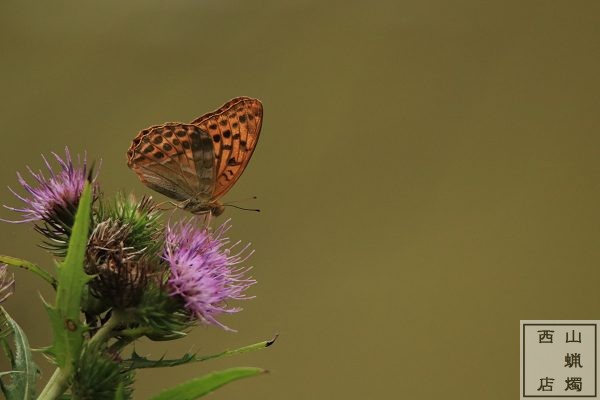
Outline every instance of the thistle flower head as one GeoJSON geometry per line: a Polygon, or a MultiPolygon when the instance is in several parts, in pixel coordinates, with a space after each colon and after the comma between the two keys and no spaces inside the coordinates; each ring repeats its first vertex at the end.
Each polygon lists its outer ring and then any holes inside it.
{"type": "Polygon", "coordinates": [[[119,308],[125,308],[137,306],[151,281],[161,282],[165,267],[160,255],[163,231],[160,226],[158,211],[150,198],[144,197],[139,201],[133,196],[119,194],[114,201],[100,201],[101,207],[95,215],[95,225],[88,242],[86,264],[85,269],[88,274],[97,276],[89,283],[92,293],[107,305],[119,308]]]}
{"type": "MultiPolygon", "coordinates": [[[[19,172],[17,175],[19,184],[24,188],[27,194],[22,196],[9,187],[10,191],[25,204],[20,207],[3,206],[8,209],[20,213],[20,220],[0,220],[13,223],[38,222],[36,229],[50,240],[44,246],[58,255],[64,255],[70,235],[79,201],[85,183],[88,178],[88,173],[85,153],[83,160],[77,155],[77,164],[74,163],[68,148],[65,148],[65,157],[61,158],[57,153],[52,153],[59,166],[59,170],[55,172],[47,159],[42,155],[47,171],[47,178],[42,171],[34,172],[31,168],[26,167],[35,182],[30,184],[23,177],[19,172]]],[[[93,185],[96,192],[97,186],[93,185]]]]}
{"type": "Polygon", "coordinates": [[[42,171],[36,172],[26,167],[36,182],[32,186],[23,178],[21,174],[17,173],[18,181],[28,194],[25,198],[9,188],[16,197],[26,204],[21,208],[4,206],[7,208],[22,214],[22,219],[8,222],[20,223],[51,220],[55,215],[67,213],[72,215],[76,209],[87,177],[87,168],[85,154],[82,161],[78,157],[78,165],[74,165],[69,150],[65,147],[65,159],[61,158],[56,153],[52,153],[60,167],[59,171],[55,173],[47,159],[41,155],[48,170],[49,178],[45,177],[42,171]]]}
{"type": "Polygon", "coordinates": [[[104,200],[100,202],[100,206],[96,215],[96,221],[99,222],[111,220],[120,222],[122,226],[127,228],[127,234],[122,237],[124,245],[136,251],[142,251],[148,256],[159,258],[161,253],[164,228],[160,220],[161,212],[153,201],[151,197],[144,196],[138,200],[135,196],[118,193],[116,197],[112,200],[104,200]]]}
{"type": "Polygon", "coordinates": [[[88,244],[85,269],[86,273],[97,276],[90,283],[90,287],[95,295],[109,305],[120,308],[135,306],[140,300],[151,274],[151,266],[143,257],[142,253],[124,245],[126,239],[130,232],[130,228],[119,221],[107,220],[97,225],[91,235],[88,244]]]}
{"type": "Polygon", "coordinates": [[[81,399],[112,400],[116,398],[127,399],[131,399],[133,395],[133,383],[135,375],[135,371],[126,368],[124,364],[118,362],[118,358],[108,350],[104,344],[98,345],[91,345],[88,343],[83,349],[79,359],[75,370],[71,388],[73,398],[81,399]],[[121,392],[119,397],[116,393],[121,392]]]}
{"type": "Polygon", "coordinates": [[[245,295],[246,289],[257,282],[247,275],[250,268],[239,266],[254,252],[248,252],[249,244],[234,252],[240,241],[230,246],[230,241],[225,235],[230,226],[227,221],[212,233],[206,228],[200,228],[193,225],[193,220],[179,222],[167,228],[165,248],[163,256],[170,266],[170,275],[167,283],[173,296],[178,296],[183,299],[185,307],[203,323],[217,325],[226,330],[232,330],[216,320],[217,316],[224,313],[237,313],[242,308],[230,307],[226,303],[230,300],[243,300],[252,298],[245,295]]]}

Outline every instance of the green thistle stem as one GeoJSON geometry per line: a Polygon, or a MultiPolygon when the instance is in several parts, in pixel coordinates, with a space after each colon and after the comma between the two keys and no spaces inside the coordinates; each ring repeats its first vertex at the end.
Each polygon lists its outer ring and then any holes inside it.
{"type": "Polygon", "coordinates": [[[92,346],[107,340],[112,336],[113,330],[121,324],[127,321],[128,315],[125,311],[121,310],[113,309],[111,312],[111,316],[107,322],[103,325],[89,341],[89,345],[92,346]]]}
{"type": "Polygon", "coordinates": [[[70,375],[59,368],[57,368],[54,372],[41,394],[39,396],[37,400],[53,400],[58,398],[64,393],[68,386],[70,375]]]}
{"type": "MultiPolygon", "coordinates": [[[[65,391],[68,387],[70,378],[72,371],[63,370],[59,368],[57,368],[44,389],[38,398],[38,400],[53,400],[59,398],[65,391]]],[[[110,318],[97,332],[89,341],[89,345],[92,345],[100,343],[109,339],[114,329],[122,323],[126,321],[128,317],[127,313],[121,310],[113,310],[110,318]]]]}

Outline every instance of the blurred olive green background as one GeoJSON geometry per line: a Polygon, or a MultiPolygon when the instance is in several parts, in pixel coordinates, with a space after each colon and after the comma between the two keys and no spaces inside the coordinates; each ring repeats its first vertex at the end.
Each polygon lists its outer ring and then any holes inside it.
{"type": "MultiPolygon", "coordinates": [[[[213,0],[175,1],[32,2],[3,0],[0,4],[0,133],[3,145],[0,186],[16,186],[15,170],[41,166],[40,154],[69,148],[103,161],[100,178],[106,196],[122,190],[151,194],[125,165],[125,152],[139,129],[167,121],[189,121],[240,94],[262,99],[265,109],[264,129],[252,162],[226,200],[256,195],[260,199],[241,204],[262,209],[260,214],[227,209],[235,227],[231,236],[254,243],[255,300],[243,304],[245,311],[223,321],[240,331],[233,335],[214,327],[198,328],[184,341],[137,346],[142,354],[175,356],[191,349],[205,354],[281,335],[276,345],[264,351],[208,363],[139,373],[135,398],[145,399],[159,390],[215,369],[240,365],[268,367],[270,375],[234,383],[214,394],[214,398],[279,399],[333,398],[516,399],[519,382],[519,319],[600,319],[599,272],[600,174],[600,4],[596,1],[331,1],[262,2],[213,0]]],[[[17,293],[5,304],[37,348],[49,344],[47,319],[37,293],[52,300],[52,293],[37,279],[17,270],[17,293]]],[[[1,224],[0,253],[23,257],[53,268],[51,258],[39,248],[31,226],[1,224]]],[[[1,203],[19,204],[5,188],[0,189],[1,203]]],[[[46,380],[51,372],[46,361],[39,359],[46,380]]],[[[6,209],[0,216],[15,217],[6,209]]]]}

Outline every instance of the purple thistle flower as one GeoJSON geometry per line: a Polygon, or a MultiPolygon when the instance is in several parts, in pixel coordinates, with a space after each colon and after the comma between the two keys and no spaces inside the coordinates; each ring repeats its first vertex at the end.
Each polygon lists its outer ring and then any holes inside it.
{"type": "Polygon", "coordinates": [[[28,198],[21,196],[9,187],[10,191],[25,204],[21,209],[4,205],[5,208],[24,214],[21,220],[13,221],[1,219],[2,221],[14,223],[21,223],[37,221],[47,221],[55,219],[56,215],[66,213],[74,215],[87,177],[87,167],[85,153],[82,163],[78,155],[78,166],[74,165],[67,147],[66,146],[64,160],[55,153],[52,153],[60,167],[60,171],[55,173],[45,156],[41,155],[48,170],[49,178],[45,177],[40,170],[37,174],[27,167],[37,184],[31,185],[17,172],[18,181],[29,194],[28,198]]]}
{"type": "Polygon", "coordinates": [[[228,307],[227,300],[244,300],[254,298],[246,296],[243,292],[257,281],[246,275],[252,267],[242,267],[238,266],[249,258],[254,251],[247,252],[250,243],[232,255],[232,251],[240,242],[230,245],[229,239],[223,235],[230,229],[229,220],[212,232],[205,228],[200,228],[193,225],[193,220],[177,222],[173,227],[167,226],[165,247],[163,257],[170,265],[170,274],[168,282],[172,295],[181,297],[185,303],[185,307],[204,323],[217,325],[226,330],[234,331],[216,320],[215,317],[221,314],[239,312],[241,308],[228,307]]]}

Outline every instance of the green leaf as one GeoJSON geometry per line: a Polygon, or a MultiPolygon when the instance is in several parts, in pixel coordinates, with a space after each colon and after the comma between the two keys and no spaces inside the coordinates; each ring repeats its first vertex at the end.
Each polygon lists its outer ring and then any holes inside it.
{"type": "Polygon", "coordinates": [[[2,387],[7,400],[27,400],[35,398],[35,385],[38,375],[38,370],[33,360],[28,341],[23,331],[20,327],[8,314],[1,306],[0,309],[0,325],[8,324],[12,331],[15,349],[11,362],[12,370],[1,375],[10,375],[12,379],[9,384],[3,384],[2,387]]]}
{"type": "Polygon", "coordinates": [[[250,345],[231,350],[226,350],[220,353],[212,355],[197,357],[196,360],[199,361],[206,361],[210,359],[215,359],[229,356],[239,354],[250,352],[263,349],[270,346],[275,343],[279,335],[275,335],[272,339],[265,341],[260,342],[250,345]]]}
{"type": "Polygon", "coordinates": [[[180,358],[176,359],[166,359],[163,357],[157,360],[151,360],[136,353],[134,349],[130,359],[121,361],[129,369],[139,369],[150,368],[171,367],[186,364],[192,362],[200,362],[229,356],[263,349],[273,344],[277,338],[277,335],[273,339],[238,348],[231,350],[226,350],[212,355],[202,356],[198,356],[194,354],[186,353],[180,358]]]}
{"type": "Polygon", "coordinates": [[[150,400],[193,400],[205,395],[228,383],[239,379],[259,375],[268,371],[260,368],[248,367],[238,367],[211,373],[202,377],[191,380],[170,389],[167,389],[150,400]]]}
{"type": "Polygon", "coordinates": [[[57,282],[55,278],[46,271],[41,268],[35,264],[25,260],[3,255],[0,255],[0,262],[14,267],[22,268],[31,272],[32,272],[40,277],[56,288],[57,282]]]}
{"type": "Polygon", "coordinates": [[[46,305],[54,335],[54,339],[51,352],[56,356],[55,360],[59,367],[67,372],[71,370],[75,361],[79,356],[83,342],[83,333],[85,329],[80,317],[80,307],[85,284],[93,278],[84,272],[84,264],[89,232],[91,215],[92,191],[89,183],[86,183],[81,196],[70,239],[66,258],[59,266],[56,302],[54,306],[46,305]]]}

